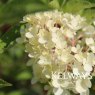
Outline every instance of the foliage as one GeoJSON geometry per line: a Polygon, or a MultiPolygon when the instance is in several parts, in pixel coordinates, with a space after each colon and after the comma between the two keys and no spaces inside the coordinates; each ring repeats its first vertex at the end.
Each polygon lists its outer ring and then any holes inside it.
{"type": "Polygon", "coordinates": [[[6,43],[4,43],[1,39],[0,41],[0,53],[3,53],[3,50],[6,45],[6,43]]]}
{"type": "Polygon", "coordinates": [[[0,80],[0,87],[11,86],[11,84],[1,79],[0,80]]]}

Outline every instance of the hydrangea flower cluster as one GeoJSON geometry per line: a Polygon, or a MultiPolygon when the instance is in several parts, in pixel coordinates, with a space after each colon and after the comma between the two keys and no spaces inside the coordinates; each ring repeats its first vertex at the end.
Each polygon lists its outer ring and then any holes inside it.
{"type": "Polygon", "coordinates": [[[23,42],[25,43],[26,51],[31,59],[28,63],[28,65],[32,63],[34,79],[33,77],[32,82],[33,83],[39,81],[42,83],[46,83],[45,90],[48,90],[47,94],[49,95],[51,90],[53,91],[54,95],[70,95],[70,91],[72,91],[75,93],[80,93],[80,95],[89,95],[89,88],[91,88],[91,79],[90,77],[95,75],[94,69],[95,63],[95,29],[94,24],[88,24],[85,18],[84,18],[79,15],[74,15],[57,11],[49,11],[47,12],[41,12],[33,14],[27,15],[23,18],[23,22],[25,23],[25,28],[21,30],[21,38],[18,38],[18,42],[23,42]],[[67,73],[74,73],[72,74],[78,77],[78,78],[74,78],[68,77],[70,78],[66,79],[67,73]],[[85,73],[86,78],[80,78],[79,79],[80,73],[85,73]],[[66,77],[62,76],[66,72],[65,76],[66,77]]]}

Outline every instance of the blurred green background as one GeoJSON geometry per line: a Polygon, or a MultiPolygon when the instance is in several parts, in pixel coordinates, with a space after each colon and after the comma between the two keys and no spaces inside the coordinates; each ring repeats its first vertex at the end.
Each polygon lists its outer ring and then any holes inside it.
{"type": "MultiPolygon", "coordinates": [[[[31,67],[26,66],[26,64],[28,60],[29,59],[27,55],[24,51],[24,47],[25,46],[16,44],[15,39],[20,36],[19,34],[20,24],[19,22],[21,21],[24,15],[31,13],[42,11],[50,10],[54,9],[58,9],[65,12],[69,12],[75,14],[79,14],[86,17],[89,23],[92,23],[93,20],[95,20],[95,0],[0,0],[0,78],[1,78],[8,82],[12,84],[12,85],[13,86],[0,88],[0,95],[46,95],[46,91],[43,90],[43,85],[40,84],[40,83],[33,85],[31,85],[32,74],[32,70],[31,67]]],[[[90,91],[91,91],[91,95],[95,95],[95,80],[94,77],[92,81],[93,85],[90,91]]]]}

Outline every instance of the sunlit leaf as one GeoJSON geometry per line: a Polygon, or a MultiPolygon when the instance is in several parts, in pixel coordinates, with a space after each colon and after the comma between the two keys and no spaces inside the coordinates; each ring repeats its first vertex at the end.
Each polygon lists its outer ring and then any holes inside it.
{"type": "Polygon", "coordinates": [[[82,10],[86,8],[92,7],[93,5],[89,2],[86,0],[67,0],[67,1],[63,7],[63,11],[65,12],[76,13],[80,13],[81,11],[82,10]]]}
{"type": "Polygon", "coordinates": [[[7,86],[11,86],[13,85],[1,79],[0,80],[0,88],[3,87],[7,86]]]}
{"type": "Polygon", "coordinates": [[[91,7],[93,8],[87,8],[83,10],[82,15],[86,17],[89,22],[93,22],[91,21],[95,20],[95,7],[91,7]]]}
{"type": "Polygon", "coordinates": [[[52,8],[56,9],[60,9],[60,7],[59,0],[52,0],[49,4],[52,8]]]}

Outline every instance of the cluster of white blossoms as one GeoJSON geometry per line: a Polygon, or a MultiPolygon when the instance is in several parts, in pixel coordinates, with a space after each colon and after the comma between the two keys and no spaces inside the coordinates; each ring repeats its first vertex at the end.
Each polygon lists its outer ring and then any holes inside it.
{"type": "Polygon", "coordinates": [[[27,65],[32,64],[33,70],[33,76],[32,83],[39,81],[42,83],[46,83],[45,90],[48,90],[47,94],[49,95],[51,89],[54,94],[55,95],[70,95],[70,91],[72,91],[75,93],[80,93],[80,95],[89,95],[89,88],[91,88],[91,79],[90,77],[95,75],[94,69],[95,63],[95,30],[94,23],[92,24],[88,24],[85,18],[84,18],[79,15],[74,15],[57,11],[49,11],[47,12],[41,12],[33,14],[27,15],[24,17],[22,22],[25,23],[25,28],[21,30],[21,38],[18,38],[18,42],[22,42],[25,44],[26,50],[24,51],[28,52],[29,56],[32,59],[27,63],[29,64],[27,65]],[[73,73],[73,75],[79,76],[80,73],[85,73],[86,78],[70,78],[70,77],[67,79],[62,76],[63,73],[73,73]]]}

